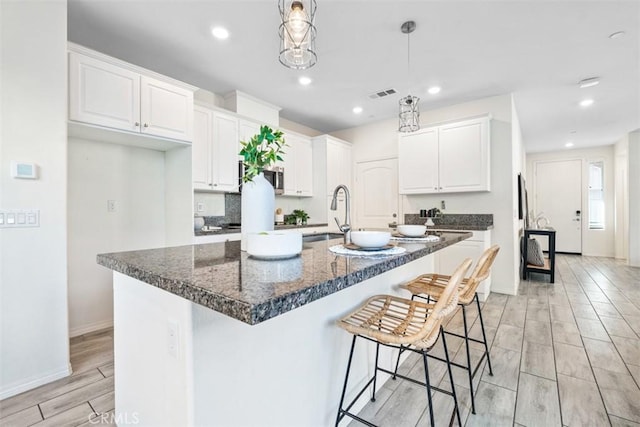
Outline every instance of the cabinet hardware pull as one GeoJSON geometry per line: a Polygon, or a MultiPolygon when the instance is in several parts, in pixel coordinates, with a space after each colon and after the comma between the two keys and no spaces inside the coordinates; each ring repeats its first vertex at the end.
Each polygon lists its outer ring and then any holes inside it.
{"type": "Polygon", "coordinates": [[[135,127],[139,127],[140,125],[140,123],[139,122],[135,122],[135,127]]]}
{"type": "Polygon", "coordinates": [[[144,127],[147,128],[148,126],[148,124],[146,123],[144,123],[144,127]]]}

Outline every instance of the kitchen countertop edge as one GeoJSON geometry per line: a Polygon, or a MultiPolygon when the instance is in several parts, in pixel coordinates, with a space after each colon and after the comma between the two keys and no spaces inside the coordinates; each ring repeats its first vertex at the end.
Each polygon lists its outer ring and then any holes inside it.
{"type": "MultiPolygon", "coordinates": [[[[428,255],[471,237],[471,233],[453,232],[447,239],[437,242],[427,243],[424,248],[385,258],[379,262],[349,273],[325,281],[321,281],[284,295],[274,297],[256,304],[231,298],[227,296],[198,287],[189,281],[166,277],[161,274],[146,270],[141,266],[116,257],[115,255],[124,255],[110,253],[97,255],[97,263],[105,267],[153,286],[248,324],[255,325],[322,298],[393,269],[428,255]]],[[[326,250],[324,246],[318,249],[326,250]]]]}

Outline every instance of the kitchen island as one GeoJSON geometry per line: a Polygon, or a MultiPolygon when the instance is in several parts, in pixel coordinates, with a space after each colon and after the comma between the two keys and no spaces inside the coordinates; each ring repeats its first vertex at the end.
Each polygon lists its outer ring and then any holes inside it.
{"type": "MultiPolygon", "coordinates": [[[[399,243],[408,250],[396,256],[361,258],[335,255],[327,249],[342,242],[335,240],[305,243],[301,256],[289,260],[273,261],[254,260],[241,251],[239,242],[196,245],[99,255],[98,263],[114,270],[114,299],[116,415],[140,420],[140,425],[257,426],[322,426],[334,423],[351,336],[335,325],[335,321],[374,294],[398,293],[397,285],[433,269],[433,253],[470,237],[470,233],[442,233],[439,243],[399,243]]],[[[349,389],[355,390],[373,368],[372,347],[364,344],[356,350],[349,389]]],[[[389,366],[395,361],[393,351],[381,352],[380,362],[389,366]]]]}

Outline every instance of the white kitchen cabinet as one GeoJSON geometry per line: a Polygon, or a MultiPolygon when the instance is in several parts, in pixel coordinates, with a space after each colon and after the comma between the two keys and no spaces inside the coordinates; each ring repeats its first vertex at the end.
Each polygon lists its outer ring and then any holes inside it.
{"type": "MultiPolygon", "coordinates": [[[[450,246],[440,251],[436,252],[435,261],[436,272],[445,275],[450,275],[460,264],[466,258],[471,258],[474,263],[467,274],[470,275],[483,252],[491,246],[491,230],[485,231],[472,231],[473,237],[450,246]]],[[[491,277],[490,277],[482,283],[477,290],[480,300],[484,301],[489,295],[491,287],[491,277]]]]}
{"type": "Polygon", "coordinates": [[[194,189],[226,192],[238,190],[238,155],[239,149],[238,126],[238,120],[235,116],[211,110],[197,105],[194,109],[194,140],[192,146],[192,172],[194,189]]]}
{"type": "Polygon", "coordinates": [[[490,145],[489,128],[490,118],[482,117],[426,128],[414,133],[400,135],[398,148],[399,164],[399,194],[417,194],[486,191],[490,191],[490,145]]]}
{"type": "Polygon", "coordinates": [[[352,178],[352,160],[351,156],[352,150],[351,144],[332,138],[328,137],[326,142],[327,150],[327,195],[332,195],[336,186],[340,184],[346,184],[351,190],[352,178]]]}
{"type": "Polygon", "coordinates": [[[286,131],[284,136],[287,146],[284,148],[283,161],[278,164],[283,167],[285,172],[284,192],[283,196],[309,197],[313,196],[313,157],[311,140],[307,137],[286,131]]]}
{"type": "MultiPolygon", "coordinates": [[[[336,211],[330,211],[330,205],[334,189],[339,184],[347,185],[352,198],[350,206],[354,206],[354,190],[352,180],[352,148],[350,143],[327,135],[312,138],[314,171],[313,178],[313,186],[315,195],[309,208],[311,216],[317,219],[327,218],[328,227],[330,232],[339,232],[333,217],[338,217],[341,223],[344,224],[345,202],[344,192],[340,192],[338,196],[338,206],[336,211]]],[[[352,223],[354,218],[352,214],[352,223]]]]}
{"type": "Polygon", "coordinates": [[[90,55],[70,50],[69,57],[69,120],[95,126],[103,127],[150,136],[185,141],[192,141],[193,117],[193,87],[170,80],[162,80],[161,76],[151,73],[145,74],[136,67],[98,53],[90,55]]]}

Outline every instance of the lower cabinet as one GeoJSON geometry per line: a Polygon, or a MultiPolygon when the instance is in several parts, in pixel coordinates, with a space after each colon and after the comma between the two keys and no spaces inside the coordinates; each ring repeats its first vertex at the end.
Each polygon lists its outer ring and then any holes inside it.
{"type": "MultiPolygon", "coordinates": [[[[486,231],[472,231],[473,237],[448,247],[435,253],[435,260],[436,272],[445,275],[451,275],[456,268],[460,265],[465,258],[471,258],[474,263],[466,276],[470,275],[478,260],[484,251],[491,246],[491,230],[486,231]]],[[[481,284],[477,290],[480,300],[484,301],[489,295],[491,287],[491,276],[481,284]]]]}

